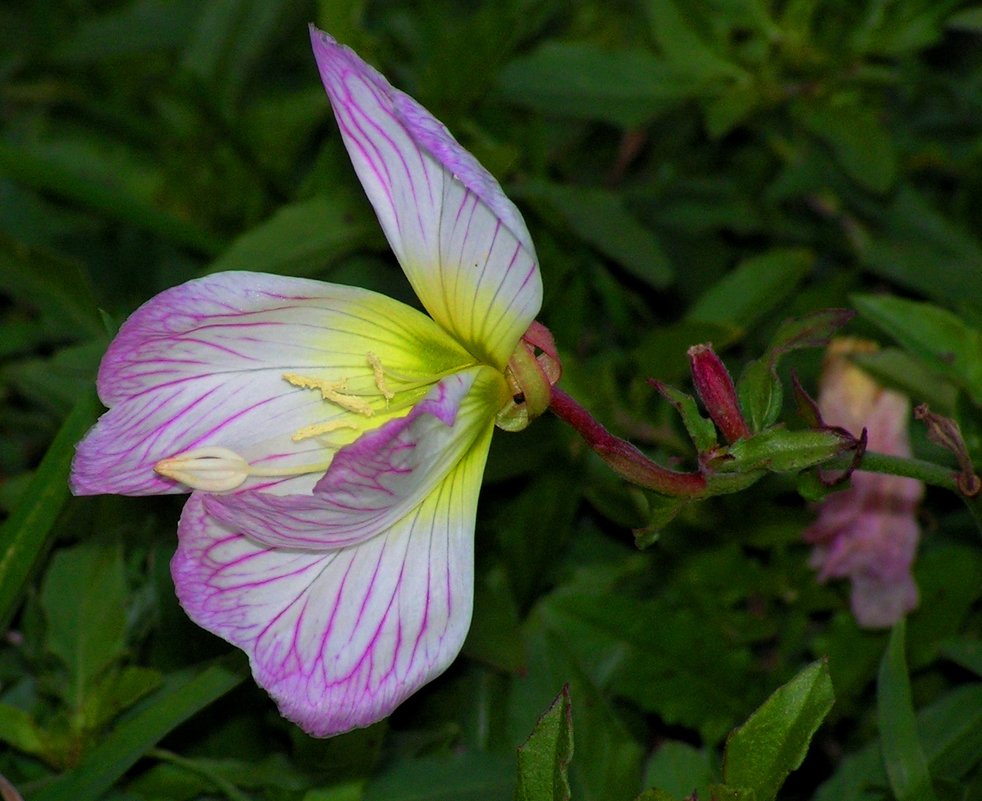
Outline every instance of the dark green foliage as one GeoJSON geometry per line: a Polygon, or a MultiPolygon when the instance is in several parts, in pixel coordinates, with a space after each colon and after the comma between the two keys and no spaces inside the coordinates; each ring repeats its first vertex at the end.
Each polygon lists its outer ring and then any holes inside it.
{"type": "MultiPolygon", "coordinates": [[[[711,341],[732,372],[751,431],[786,423],[737,447],[746,464],[796,471],[807,464],[780,461],[788,443],[811,437],[816,461],[836,449],[829,436],[804,430],[787,387],[791,367],[814,395],[823,341],[845,307],[859,313],[847,331],[879,340],[884,349],[855,359],[879,379],[957,421],[976,465],[982,464],[982,216],[982,13],[976,4],[949,0],[387,0],[38,0],[0,5],[0,528],[0,690],[0,772],[30,800],[484,801],[517,798],[586,801],[725,799],[966,801],[982,796],[982,555],[974,513],[951,493],[930,490],[920,519],[926,532],[915,568],[922,605],[889,635],[855,626],[844,581],[818,585],[800,534],[815,517],[790,475],[769,475],[748,489],[698,504],[663,500],[626,485],[548,415],[520,435],[497,432],[478,514],[475,622],[459,659],[383,723],[327,741],[313,741],[280,718],[237,654],[187,621],[174,599],[167,568],[181,503],[173,499],[69,498],[65,481],[74,443],[95,416],[94,373],[112,331],[142,302],[162,289],[218,269],[258,270],[361,285],[413,302],[338,138],[307,42],[308,20],[339,36],[435,113],[498,178],[523,210],[538,251],[546,293],[540,320],[554,332],[566,368],[561,385],[609,427],[661,462],[689,470],[718,439],[687,386],[687,347],[711,341]],[[660,396],[648,378],[680,388],[660,396]]],[[[914,428],[915,456],[954,467],[953,458],[914,428]]],[[[822,495],[816,478],[802,494],[822,495]]]]}

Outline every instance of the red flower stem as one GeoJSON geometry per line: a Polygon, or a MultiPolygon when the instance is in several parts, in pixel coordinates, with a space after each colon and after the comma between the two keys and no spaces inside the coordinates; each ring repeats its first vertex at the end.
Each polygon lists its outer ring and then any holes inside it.
{"type": "Polygon", "coordinates": [[[692,498],[704,496],[707,486],[706,480],[700,473],[686,473],[673,471],[656,464],[630,443],[611,434],[581,406],[571,397],[554,385],[551,394],[550,408],[553,413],[576,430],[593,450],[620,476],[635,484],[668,496],[692,498]]]}

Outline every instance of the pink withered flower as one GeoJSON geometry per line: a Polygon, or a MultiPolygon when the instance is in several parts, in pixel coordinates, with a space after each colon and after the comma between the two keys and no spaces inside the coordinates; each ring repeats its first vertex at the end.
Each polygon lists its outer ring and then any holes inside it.
{"type": "MultiPolygon", "coordinates": [[[[820,581],[848,576],[852,584],[851,607],[858,624],[870,628],[889,627],[918,604],[918,592],[911,571],[920,533],[915,511],[924,491],[923,484],[916,479],[858,471],[852,474],[849,488],[830,495],[821,502],[818,518],[804,535],[815,546],[810,563],[818,569],[820,581]]],[[[884,388],[848,359],[851,354],[875,351],[875,343],[851,338],[837,338],[829,344],[823,369],[818,404],[825,424],[843,427],[857,437],[866,427],[869,450],[902,457],[911,456],[908,432],[910,405],[905,395],[884,388]]]]}
{"type": "Polygon", "coordinates": [[[192,491],[180,519],[172,572],[181,604],[193,620],[247,652],[255,678],[275,699],[283,713],[313,735],[325,736],[374,723],[447,667],[459,651],[470,623],[473,589],[473,538],[478,494],[493,427],[519,430],[548,405],[549,382],[535,349],[551,350],[551,338],[534,320],[543,296],[536,257],[525,223],[494,179],[427,111],[327,34],[311,28],[313,51],[345,145],[393,251],[429,316],[384,296],[363,289],[256,273],[218,273],[165,291],[136,311],[121,328],[99,368],[98,389],[109,410],[78,446],[71,479],[75,493],[160,494],[192,491]]]}

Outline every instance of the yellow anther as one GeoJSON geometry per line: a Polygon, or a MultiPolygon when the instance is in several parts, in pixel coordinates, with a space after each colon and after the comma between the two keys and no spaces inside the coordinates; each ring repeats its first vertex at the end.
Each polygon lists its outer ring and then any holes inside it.
{"type": "Polygon", "coordinates": [[[346,410],[369,417],[373,415],[374,411],[370,405],[360,397],[342,392],[347,384],[346,378],[336,381],[327,381],[291,373],[287,373],[282,376],[289,383],[302,389],[317,389],[321,394],[323,399],[332,402],[346,410]]]}
{"type": "Polygon", "coordinates": [[[358,430],[357,426],[349,422],[343,421],[328,421],[310,425],[300,429],[293,434],[291,438],[294,442],[298,442],[325,434],[345,429],[350,430],[358,430]]]}
{"type": "Polygon", "coordinates": [[[395,394],[386,384],[385,376],[381,361],[374,353],[368,352],[366,356],[369,364],[372,368],[376,387],[385,399],[387,406],[389,401],[393,399],[395,394]]]}

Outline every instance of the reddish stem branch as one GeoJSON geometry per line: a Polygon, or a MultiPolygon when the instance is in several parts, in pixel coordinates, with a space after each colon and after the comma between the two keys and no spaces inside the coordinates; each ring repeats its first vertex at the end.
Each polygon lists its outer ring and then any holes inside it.
{"type": "Polygon", "coordinates": [[[631,444],[611,434],[571,397],[553,385],[551,395],[550,408],[554,414],[579,432],[588,445],[617,473],[630,482],[668,496],[693,498],[703,496],[707,486],[706,480],[700,473],[686,473],[673,471],[656,464],[631,444]]]}

